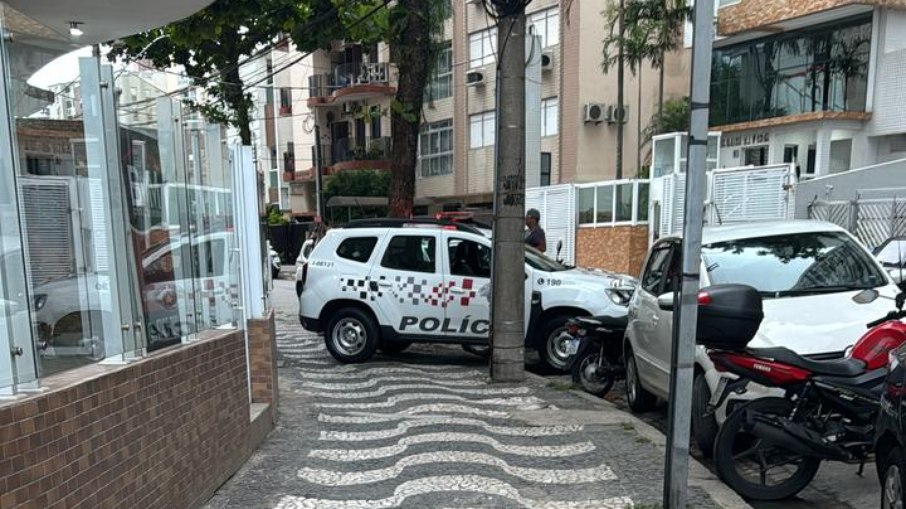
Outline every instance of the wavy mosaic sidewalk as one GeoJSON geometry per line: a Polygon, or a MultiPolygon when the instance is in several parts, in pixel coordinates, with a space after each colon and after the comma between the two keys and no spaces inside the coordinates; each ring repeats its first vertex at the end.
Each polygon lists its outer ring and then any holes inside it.
{"type": "MultiPolygon", "coordinates": [[[[381,508],[608,509],[659,506],[661,493],[662,452],[627,425],[570,421],[569,412],[588,412],[590,404],[566,391],[532,380],[520,385],[490,385],[480,360],[455,348],[416,346],[413,353],[377,357],[370,363],[354,366],[340,366],[328,354],[320,337],[300,331],[290,320],[278,322],[281,394],[278,426],[245,467],[211,499],[207,509],[376,509],[381,508]],[[540,423],[525,419],[524,415],[539,413],[560,421],[540,423]]],[[[721,508],[701,489],[692,488],[690,505],[700,509],[721,508]]]]}

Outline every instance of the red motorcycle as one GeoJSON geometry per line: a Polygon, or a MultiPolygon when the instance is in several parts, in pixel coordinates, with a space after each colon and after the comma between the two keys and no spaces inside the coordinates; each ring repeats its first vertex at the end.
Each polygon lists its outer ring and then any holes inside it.
{"type": "MultiPolygon", "coordinates": [[[[698,343],[705,346],[718,371],[730,373],[739,378],[724,377],[712,397],[710,409],[718,408],[731,393],[743,394],[750,382],[783,390],[785,396],[760,398],[733,410],[721,426],[714,447],[715,466],[722,480],[745,498],[761,500],[778,500],[793,496],[806,487],[815,476],[822,460],[840,461],[859,465],[860,475],[866,461],[871,459],[875,422],[887,372],[889,354],[906,342],[906,324],[901,322],[906,293],[895,298],[896,310],[868,325],[869,329],[842,359],[816,360],[801,356],[786,348],[745,348],[753,337],[763,316],[760,295],[751,287],[728,285],[704,290],[700,295],[698,343]]],[[[868,303],[883,297],[874,289],[865,289],[852,299],[858,303],[868,303]]]]}

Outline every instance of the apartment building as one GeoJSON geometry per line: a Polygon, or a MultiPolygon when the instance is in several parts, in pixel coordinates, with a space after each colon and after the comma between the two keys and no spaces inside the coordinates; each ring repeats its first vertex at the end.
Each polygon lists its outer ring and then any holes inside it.
{"type": "MultiPolygon", "coordinates": [[[[555,0],[535,0],[527,7],[527,23],[532,33],[540,37],[542,55],[541,66],[540,102],[528,105],[527,119],[529,136],[534,130],[540,137],[540,174],[537,185],[606,180],[615,177],[617,125],[612,114],[617,98],[616,71],[606,75],[602,72],[602,40],[606,33],[603,2],[559,2],[555,0]]],[[[495,75],[497,48],[497,28],[479,0],[453,3],[453,15],[443,28],[448,47],[441,53],[434,79],[429,86],[424,116],[426,123],[421,141],[416,196],[431,199],[440,208],[491,206],[493,193],[495,116],[495,75]]],[[[643,147],[638,157],[638,127],[646,128],[657,108],[657,72],[645,65],[640,72],[642,78],[626,71],[625,102],[628,114],[625,126],[623,177],[633,177],[648,161],[649,146],[643,147]],[[638,108],[641,87],[641,109],[638,108]]],[[[687,95],[690,54],[685,49],[667,57],[665,88],[667,98],[687,95]]]]}
{"type": "Polygon", "coordinates": [[[804,2],[785,0],[742,0],[734,2],[721,1],[717,15],[718,34],[713,55],[711,99],[711,129],[722,132],[720,159],[721,166],[757,165],[787,162],[796,164],[802,179],[832,174],[906,157],[906,47],[906,0],[867,1],[827,0],[804,2]]]}
{"type": "Polygon", "coordinates": [[[291,43],[286,42],[277,46],[265,57],[250,60],[240,70],[244,82],[250,89],[254,106],[251,115],[252,146],[258,172],[263,176],[264,202],[267,206],[276,205],[281,210],[301,219],[312,218],[316,212],[316,192],[314,181],[297,172],[307,170],[313,166],[314,120],[307,104],[309,93],[308,87],[309,77],[317,73],[313,63],[315,57],[302,55],[291,43]]]}

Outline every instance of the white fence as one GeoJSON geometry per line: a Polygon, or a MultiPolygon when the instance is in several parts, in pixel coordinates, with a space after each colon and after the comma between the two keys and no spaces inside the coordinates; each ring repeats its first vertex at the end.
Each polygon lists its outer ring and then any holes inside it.
{"type": "MultiPolygon", "coordinates": [[[[705,222],[712,225],[747,222],[792,219],[794,212],[796,179],[794,167],[788,164],[751,167],[716,170],[708,173],[705,222]]],[[[675,173],[667,176],[654,179],[651,184],[652,221],[656,224],[658,230],[651,233],[653,239],[682,233],[683,223],[686,173],[675,173]]]]}
{"type": "Polygon", "coordinates": [[[541,227],[546,231],[547,255],[555,256],[557,242],[562,240],[563,246],[559,257],[570,265],[575,264],[576,196],[575,186],[571,184],[542,187],[526,189],[525,209],[536,208],[541,214],[541,227]]]}
{"type": "Polygon", "coordinates": [[[814,201],[809,207],[809,218],[831,222],[847,229],[852,233],[862,242],[871,249],[878,247],[888,238],[906,235],[906,198],[902,197],[878,198],[865,198],[861,197],[857,199],[848,201],[814,201]]]}

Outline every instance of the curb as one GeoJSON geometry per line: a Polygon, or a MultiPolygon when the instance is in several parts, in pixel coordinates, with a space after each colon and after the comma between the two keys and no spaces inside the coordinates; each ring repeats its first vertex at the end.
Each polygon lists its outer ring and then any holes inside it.
{"type": "MultiPolygon", "coordinates": [[[[726,509],[751,509],[753,508],[731,489],[725,485],[712,473],[694,457],[690,456],[689,485],[698,487],[707,493],[717,504],[726,509]]],[[[570,389],[568,392],[575,396],[605,408],[609,412],[619,413],[625,421],[632,424],[638,434],[660,448],[665,450],[667,443],[667,437],[661,432],[649,424],[629,413],[621,410],[611,403],[605,400],[581,391],[570,389]]],[[[526,371],[527,378],[546,384],[551,381],[540,375],[526,371]]]]}

